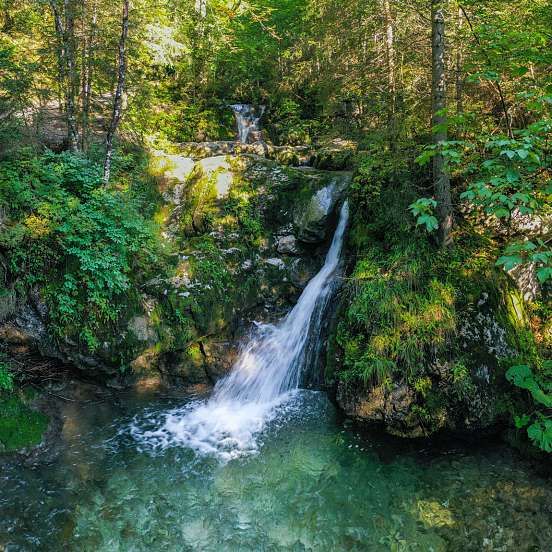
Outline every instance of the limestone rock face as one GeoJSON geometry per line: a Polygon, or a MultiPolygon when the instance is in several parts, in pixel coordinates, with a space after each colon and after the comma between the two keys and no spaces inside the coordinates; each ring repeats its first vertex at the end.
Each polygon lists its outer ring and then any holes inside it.
{"type": "Polygon", "coordinates": [[[282,254],[296,255],[300,255],[302,253],[302,249],[298,242],[297,238],[293,235],[289,235],[287,236],[283,236],[278,239],[278,243],[277,248],[278,252],[282,254]]]}
{"type": "Polygon", "coordinates": [[[285,148],[255,153],[255,144],[239,144],[232,142],[180,144],[180,153],[153,152],[153,166],[160,178],[160,196],[163,200],[155,219],[162,223],[163,245],[172,253],[170,266],[151,268],[152,276],[129,289],[118,322],[97,328],[97,348],[92,352],[83,344],[77,327],[67,336],[55,338],[49,307],[37,294],[23,298],[13,290],[0,299],[0,339],[13,348],[18,347],[58,360],[90,376],[98,376],[111,385],[162,383],[194,388],[198,385],[211,385],[230,370],[240,339],[245,339],[254,320],[269,322],[277,321],[292,308],[306,285],[322,266],[337,220],[336,210],[350,177],[349,173],[334,173],[288,167],[267,157],[285,154],[285,148]]]}
{"type": "Polygon", "coordinates": [[[328,223],[329,219],[336,211],[336,206],[349,180],[349,173],[338,173],[334,177],[329,185],[320,189],[312,196],[307,204],[296,209],[294,217],[294,222],[298,228],[298,239],[307,243],[317,243],[327,238],[328,223]]]}

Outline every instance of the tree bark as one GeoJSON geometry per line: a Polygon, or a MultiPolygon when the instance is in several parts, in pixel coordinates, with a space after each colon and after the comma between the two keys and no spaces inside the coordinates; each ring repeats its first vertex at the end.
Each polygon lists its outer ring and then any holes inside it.
{"type": "Polygon", "coordinates": [[[107,185],[110,176],[113,147],[113,140],[117,126],[121,116],[121,108],[127,64],[126,58],[125,45],[128,32],[129,18],[129,0],[123,0],[123,12],[122,31],[119,46],[119,58],[118,81],[115,93],[113,114],[106,138],[106,154],[104,166],[104,180],[107,185]]]}
{"type": "MultiPolygon", "coordinates": [[[[463,22],[462,8],[460,6],[457,13],[458,25],[456,52],[456,79],[455,77],[456,85],[456,110],[458,114],[463,113],[463,89],[464,77],[463,75],[464,71],[463,67],[464,63],[461,39],[462,38],[461,33],[463,22]]],[[[462,140],[462,131],[458,126],[455,133],[455,140],[462,140]]]]}
{"type": "Polygon", "coordinates": [[[83,51],[82,58],[83,62],[82,77],[82,150],[87,151],[89,146],[90,138],[90,111],[91,103],[92,83],[94,75],[94,68],[96,40],[98,5],[98,0],[95,0],[94,9],[90,30],[90,35],[87,49],[84,35],[86,31],[84,19],[85,7],[85,0],[83,0],[83,51]]]}
{"type": "Polygon", "coordinates": [[[391,13],[389,0],[383,0],[383,5],[385,18],[386,40],[386,55],[388,75],[388,93],[390,103],[388,117],[388,124],[392,125],[394,120],[395,112],[395,72],[394,49],[394,42],[393,21],[391,13]]]}
{"type": "Polygon", "coordinates": [[[48,0],[54,15],[56,37],[58,44],[58,60],[59,66],[61,87],[63,91],[64,106],[67,120],[69,145],[70,149],[73,153],[78,151],[79,143],[79,135],[76,117],[76,109],[75,102],[76,88],[75,84],[76,74],[74,23],[74,11],[68,0],[64,0],[64,10],[63,17],[55,0],[48,0]]]}
{"type": "Polygon", "coordinates": [[[445,127],[447,123],[446,109],[447,105],[446,94],[445,55],[445,21],[443,4],[441,0],[432,0],[432,46],[433,76],[432,87],[433,109],[433,125],[439,127],[433,134],[433,144],[437,147],[436,154],[433,159],[433,175],[435,198],[437,203],[436,216],[438,223],[438,241],[441,248],[447,247],[451,243],[452,223],[452,210],[450,188],[450,176],[446,168],[445,158],[440,151],[441,144],[447,141],[447,132],[445,127]]]}

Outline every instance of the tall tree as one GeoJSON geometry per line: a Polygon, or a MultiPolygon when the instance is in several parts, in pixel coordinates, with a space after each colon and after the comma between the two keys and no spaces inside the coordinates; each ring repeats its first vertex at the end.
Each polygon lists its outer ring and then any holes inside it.
{"type": "Polygon", "coordinates": [[[75,19],[76,11],[73,2],[69,0],[63,0],[63,6],[56,0],[48,0],[54,16],[55,29],[57,44],[57,52],[59,71],[59,81],[62,93],[67,121],[69,146],[72,152],[76,152],[79,147],[79,135],[76,111],[76,91],[78,79],[77,72],[75,25],[75,19]]]}
{"type": "Polygon", "coordinates": [[[385,40],[386,48],[386,55],[388,75],[389,114],[389,123],[392,124],[395,116],[395,63],[393,21],[389,0],[383,0],[383,6],[384,8],[386,36],[385,40]]]}
{"type": "Polygon", "coordinates": [[[123,0],[123,8],[122,29],[119,47],[118,80],[114,98],[114,104],[112,116],[106,139],[106,154],[104,166],[104,181],[108,183],[110,176],[113,146],[113,141],[116,129],[121,116],[122,98],[127,66],[127,60],[125,47],[128,33],[129,19],[129,0],[123,0]]]}
{"type": "Polygon", "coordinates": [[[452,223],[452,211],[450,187],[450,176],[446,168],[446,160],[440,149],[443,143],[447,141],[447,119],[446,110],[447,106],[446,93],[445,58],[446,49],[445,44],[445,20],[442,0],[432,0],[432,74],[433,128],[433,142],[436,147],[436,153],[433,159],[433,178],[435,199],[437,203],[436,210],[436,216],[438,223],[438,239],[440,247],[444,248],[451,243],[452,223]]]}

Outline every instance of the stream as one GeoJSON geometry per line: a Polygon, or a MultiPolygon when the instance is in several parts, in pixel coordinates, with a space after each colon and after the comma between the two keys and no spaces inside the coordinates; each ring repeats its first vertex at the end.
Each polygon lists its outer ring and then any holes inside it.
{"type": "Polygon", "coordinates": [[[314,352],[308,344],[310,335],[317,335],[324,308],[340,273],[340,255],[349,211],[345,204],[323,268],[308,284],[294,308],[277,325],[257,325],[257,334],[246,344],[230,375],[219,381],[210,396],[101,391],[75,386],[69,401],[58,403],[61,430],[47,455],[25,467],[25,462],[4,459],[0,480],[0,552],[361,552],[412,551],[427,552],[510,551],[533,552],[552,549],[552,494],[549,483],[532,475],[506,448],[492,442],[454,443],[439,447],[420,441],[403,441],[362,431],[349,420],[342,420],[324,393],[299,389],[302,374],[314,352]]]}
{"type": "Polygon", "coordinates": [[[113,394],[81,393],[80,400],[62,403],[63,429],[59,446],[38,464],[28,468],[14,460],[3,464],[0,479],[0,551],[186,552],[411,551],[543,551],[552,549],[551,493],[549,483],[529,473],[507,448],[491,441],[431,446],[423,441],[406,441],[363,431],[338,415],[324,393],[300,390],[288,393],[273,410],[256,436],[258,448],[227,459],[218,454],[198,452],[175,438],[161,439],[157,431],[169,418],[178,419],[210,401],[205,397],[162,395],[152,392],[113,394]]]}

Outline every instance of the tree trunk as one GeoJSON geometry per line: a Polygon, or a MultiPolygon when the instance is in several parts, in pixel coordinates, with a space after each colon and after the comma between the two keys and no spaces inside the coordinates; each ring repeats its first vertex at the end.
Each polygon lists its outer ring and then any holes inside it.
{"type": "Polygon", "coordinates": [[[394,44],[393,21],[390,8],[389,0],[383,0],[383,5],[385,17],[386,41],[386,55],[388,75],[388,90],[389,100],[388,125],[392,125],[394,120],[395,112],[395,72],[394,49],[394,44]]]}
{"type": "MultiPolygon", "coordinates": [[[[461,33],[463,21],[464,20],[461,7],[459,7],[457,15],[458,19],[458,27],[456,51],[456,106],[457,113],[459,114],[463,112],[463,54],[461,40],[461,33]]],[[[462,140],[462,131],[458,126],[455,135],[455,140],[462,140]]]]}
{"type": "Polygon", "coordinates": [[[114,99],[114,104],[113,115],[106,139],[106,154],[104,166],[104,180],[107,185],[110,177],[111,164],[113,148],[113,140],[115,133],[121,114],[122,97],[127,65],[126,60],[125,46],[128,30],[129,0],[123,0],[123,16],[121,37],[119,45],[119,60],[118,81],[114,99]]]}
{"type": "MultiPolygon", "coordinates": [[[[84,39],[85,29],[83,14],[83,51],[82,57],[83,61],[82,90],[82,150],[87,152],[90,141],[90,114],[91,100],[92,84],[94,73],[94,68],[96,41],[97,22],[98,4],[98,0],[94,4],[94,10],[91,24],[89,41],[86,56],[84,52],[86,44],[84,39]]],[[[83,0],[83,13],[84,15],[84,7],[85,0],[83,0]]]]}
{"type": "Polygon", "coordinates": [[[56,36],[58,47],[58,59],[61,87],[63,91],[63,99],[65,103],[65,110],[68,128],[68,137],[70,150],[74,152],[78,151],[79,143],[79,136],[76,115],[75,97],[76,91],[75,81],[77,77],[76,72],[74,24],[74,11],[68,0],[64,0],[64,9],[63,18],[59,8],[55,0],[49,0],[54,16],[56,36]]]}
{"type": "Polygon", "coordinates": [[[433,107],[433,125],[438,127],[433,134],[433,143],[438,148],[433,160],[433,175],[435,198],[437,203],[436,216],[438,223],[438,240],[440,248],[444,248],[451,243],[452,221],[452,211],[450,189],[450,176],[446,168],[445,158],[439,150],[440,145],[447,140],[446,126],[447,122],[446,109],[447,105],[446,98],[445,55],[445,31],[444,8],[441,0],[432,0],[432,49],[433,71],[432,91],[433,107]]]}

